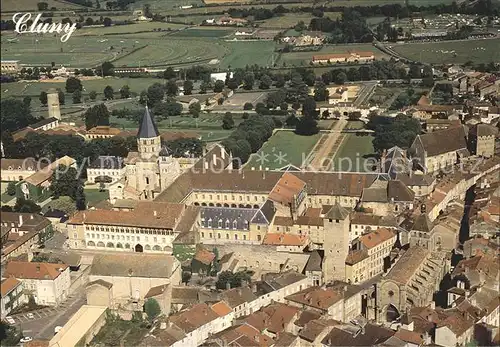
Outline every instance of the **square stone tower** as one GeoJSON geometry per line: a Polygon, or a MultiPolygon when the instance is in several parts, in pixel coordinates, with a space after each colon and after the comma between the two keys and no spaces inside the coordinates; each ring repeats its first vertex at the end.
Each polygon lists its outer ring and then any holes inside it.
{"type": "Polygon", "coordinates": [[[55,118],[59,120],[61,119],[60,107],[58,91],[52,88],[47,92],[48,110],[48,117],[51,118],[55,118]]]}

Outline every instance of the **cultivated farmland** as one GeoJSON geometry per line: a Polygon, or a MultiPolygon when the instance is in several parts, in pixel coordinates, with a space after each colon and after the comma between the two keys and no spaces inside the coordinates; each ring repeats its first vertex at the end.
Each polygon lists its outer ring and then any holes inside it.
{"type": "Polygon", "coordinates": [[[237,41],[228,41],[223,44],[230,50],[230,53],[224,57],[220,64],[222,68],[243,68],[248,65],[252,65],[256,64],[262,66],[271,66],[275,57],[275,45],[273,41],[251,41],[247,42],[237,41]]]}

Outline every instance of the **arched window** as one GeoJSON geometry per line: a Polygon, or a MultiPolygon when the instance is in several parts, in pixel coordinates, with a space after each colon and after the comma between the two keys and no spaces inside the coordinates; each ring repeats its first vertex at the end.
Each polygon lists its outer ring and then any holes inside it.
{"type": "Polygon", "coordinates": [[[106,247],[110,248],[114,248],[114,244],[110,242],[109,241],[106,245],[106,247]]]}
{"type": "Polygon", "coordinates": [[[117,243],[116,246],[116,248],[118,248],[122,249],[123,247],[124,246],[120,243],[117,243]]]}
{"type": "Polygon", "coordinates": [[[228,229],[229,229],[230,222],[228,221],[230,220],[226,220],[225,224],[225,228],[228,229]]]}
{"type": "Polygon", "coordinates": [[[219,220],[218,223],[218,228],[222,228],[222,220],[219,220]]]}
{"type": "Polygon", "coordinates": [[[144,249],[149,251],[150,249],[151,251],[151,247],[148,245],[147,244],[144,248],[144,249]]]}
{"type": "Polygon", "coordinates": [[[97,247],[105,247],[105,244],[102,242],[98,242],[97,245],[97,247]]]}
{"type": "Polygon", "coordinates": [[[130,244],[128,243],[125,244],[125,249],[130,249],[130,244]]]}
{"type": "Polygon", "coordinates": [[[212,226],[212,221],[211,217],[208,221],[208,228],[211,228],[212,226]]]}
{"type": "Polygon", "coordinates": [[[235,219],[233,222],[233,229],[237,229],[237,222],[235,219]]]}
{"type": "Polygon", "coordinates": [[[87,246],[91,247],[95,247],[95,243],[93,241],[89,241],[87,244],[87,246]]]}
{"type": "Polygon", "coordinates": [[[154,251],[161,251],[161,247],[157,245],[156,244],[153,248],[154,251]]]}

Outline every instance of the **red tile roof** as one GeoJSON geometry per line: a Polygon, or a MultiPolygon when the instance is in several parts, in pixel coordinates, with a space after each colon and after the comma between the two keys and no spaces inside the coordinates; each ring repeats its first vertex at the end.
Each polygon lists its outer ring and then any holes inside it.
{"type": "Polygon", "coordinates": [[[12,276],[20,279],[55,280],[59,275],[63,271],[69,266],[65,264],[44,263],[38,262],[10,261],[7,265],[5,271],[5,276],[12,276]]]}

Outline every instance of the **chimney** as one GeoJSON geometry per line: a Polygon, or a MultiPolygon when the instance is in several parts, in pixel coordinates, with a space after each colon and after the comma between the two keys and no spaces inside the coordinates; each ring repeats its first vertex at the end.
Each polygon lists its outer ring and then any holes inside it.
{"type": "Polygon", "coordinates": [[[32,214],[30,214],[30,219],[33,220],[34,219],[34,215],[32,214]]]}
{"type": "Polygon", "coordinates": [[[166,322],[161,322],[160,325],[160,329],[164,330],[164,328],[165,330],[167,326],[166,322]]]}
{"type": "Polygon", "coordinates": [[[231,285],[229,281],[227,282],[226,283],[226,289],[229,290],[231,289],[231,285]]]}
{"type": "Polygon", "coordinates": [[[431,301],[430,306],[431,309],[434,310],[435,310],[435,301],[431,301]]]}
{"type": "Polygon", "coordinates": [[[217,157],[215,153],[213,155],[213,163],[215,164],[217,160],[217,157]]]}
{"type": "Polygon", "coordinates": [[[225,149],[222,149],[221,147],[221,158],[224,159],[225,159],[225,149]]]}
{"type": "Polygon", "coordinates": [[[156,218],[157,216],[157,211],[155,210],[154,209],[153,214],[156,218]]]}
{"type": "Polygon", "coordinates": [[[203,158],[204,162],[204,167],[207,171],[209,168],[209,163],[204,159],[203,158]]]}
{"type": "Polygon", "coordinates": [[[23,224],[23,217],[21,213],[19,216],[19,223],[18,227],[21,227],[23,224]]]}
{"type": "Polygon", "coordinates": [[[38,264],[37,263],[36,268],[37,273],[41,272],[40,271],[40,265],[38,264]]]}

